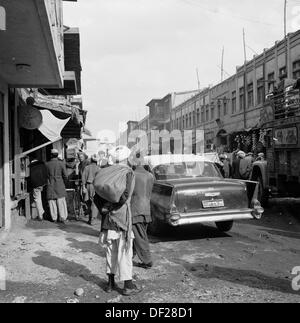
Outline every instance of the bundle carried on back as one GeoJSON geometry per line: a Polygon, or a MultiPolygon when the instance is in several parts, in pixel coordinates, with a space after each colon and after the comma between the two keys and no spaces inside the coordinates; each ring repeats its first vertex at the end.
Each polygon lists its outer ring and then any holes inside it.
{"type": "Polygon", "coordinates": [[[101,169],[97,174],[95,178],[94,183],[95,192],[102,198],[109,202],[114,203],[119,203],[120,199],[126,188],[126,177],[129,171],[131,171],[129,167],[124,165],[114,165],[109,167],[101,169]]]}

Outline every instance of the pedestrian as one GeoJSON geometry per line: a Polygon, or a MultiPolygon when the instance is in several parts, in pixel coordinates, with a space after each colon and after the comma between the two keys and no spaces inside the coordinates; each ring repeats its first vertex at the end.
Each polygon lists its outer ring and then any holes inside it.
{"type": "Polygon", "coordinates": [[[85,215],[87,215],[88,210],[87,210],[85,202],[85,199],[83,191],[82,179],[82,175],[84,170],[86,166],[88,166],[90,162],[89,161],[87,155],[83,152],[79,152],[78,155],[79,164],[78,165],[78,176],[80,184],[80,198],[81,204],[83,207],[85,215]]]}
{"type": "Polygon", "coordinates": [[[245,152],[241,151],[238,151],[236,154],[236,158],[234,158],[232,166],[232,177],[235,179],[242,179],[242,177],[240,171],[240,166],[241,160],[245,158],[246,155],[245,152]]]}
{"type": "Polygon", "coordinates": [[[94,199],[95,191],[93,183],[96,176],[96,175],[100,169],[98,165],[97,166],[98,160],[97,155],[93,155],[91,158],[91,163],[87,166],[85,168],[82,175],[82,183],[84,199],[85,202],[87,207],[87,212],[89,217],[88,224],[92,225],[93,220],[97,218],[98,212],[98,210],[94,203],[94,199]]]}
{"type": "Polygon", "coordinates": [[[229,158],[225,154],[221,154],[219,157],[220,160],[222,164],[222,174],[224,177],[225,178],[230,178],[232,174],[232,168],[230,164],[229,158]]]}
{"type": "Polygon", "coordinates": [[[109,166],[109,160],[105,157],[106,155],[104,151],[99,151],[98,156],[99,154],[99,160],[98,164],[100,168],[104,168],[109,166]]]}
{"type": "Polygon", "coordinates": [[[78,168],[80,180],[82,177],[82,175],[85,168],[90,163],[86,154],[82,152],[79,152],[78,155],[79,163],[78,168]]]}
{"type": "Polygon", "coordinates": [[[264,153],[259,153],[255,161],[265,161],[265,157],[264,153]]]}
{"type": "Polygon", "coordinates": [[[67,219],[68,215],[66,199],[66,191],[65,184],[67,181],[67,173],[65,163],[58,159],[58,151],[55,149],[51,149],[51,160],[46,164],[47,172],[47,198],[49,205],[51,218],[53,222],[58,222],[64,224],[67,219]]]}
{"type": "Polygon", "coordinates": [[[138,256],[142,263],[138,266],[140,266],[147,269],[152,267],[153,265],[147,233],[148,224],[152,222],[151,213],[150,203],[151,197],[154,181],[154,176],[144,168],[144,160],[142,156],[137,152],[135,162],[135,185],[133,193],[131,202],[131,206],[133,221],[133,231],[135,238],[133,243],[133,247],[134,253],[138,256]]]}
{"type": "Polygon", "coordinates": [[[240,163],[240,167],[239,169],[241,178],[245,180],[249,180],[251,174],[253,161],[253,157],[252,153],[247,153],[249,154],[245,154],[243,158],[241,158],[240,163]]]}
{"type": "Polygon", "coordinates": [[[42,221],[43,221],[45,212],[44,209],[42,199],[42,194],[44,187],[47,183],[47,169],[45,163],[37,159],[35,153],[30,156],[31,161],[29,166],[30,172],[29,180],[28,185],[29,191],[33,193],[32,194],[33,200],[35,204],[37,212],[37,220],[42,221]]]}
{"type": "Polygon", "coordinates": [[[135,178],[133,170],[125,164],[120,164],[128,161],[131,151],[126,147],[119,146],[111,151],[111,155],[114,165],[101,170],[97,175],[94,184],[96,193],[94,200],[102,217],[101,226],[101,231],[99,241],[106,251],[106,272],[108,276],[108,283],[105,289],[109,294],[115,287],[115,275],[119,276],[120,281],[124,281],[124,287],[122,293],[127,296],[134,295],[142,290],[132,282],[133,260],[133,240],[134,236],[132,230],[132,217],[130,204],[135,182],[135,178]]]}

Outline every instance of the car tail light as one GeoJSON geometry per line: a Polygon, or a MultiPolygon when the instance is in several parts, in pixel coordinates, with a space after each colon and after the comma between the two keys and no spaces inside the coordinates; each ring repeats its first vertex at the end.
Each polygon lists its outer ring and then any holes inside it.
{"type": "Polygon", "coordinates": [[[258,200],[254,199],[256,200],[253,200],[251,204],[251,208],[253,209],[252,214],[252,215],[255,219],[260,220],[264,211],[264,209],[261,205],[261,204],[258,200]]]}

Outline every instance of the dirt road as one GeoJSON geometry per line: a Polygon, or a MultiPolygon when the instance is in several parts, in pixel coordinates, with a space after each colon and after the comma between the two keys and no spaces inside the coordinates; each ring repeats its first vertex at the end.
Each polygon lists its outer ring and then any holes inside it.
{"type": "Polygon", "coordinates": [[[144,288],[143,292],[133,297],[124,297],[117,291],[107,295],[103,290],[106,281],[105,268],[105,255],[98,245],[99,224],[91,227],[82,222],[69,222],[65,226],[44,222],[19,223],[7,239],[0,241],[0,265],[6,269],[6,291],[0,291],[0,302],[100,302],[118,302],[122,303],[141,302],[167,303],[180,302],[187,303],[210,302],[300,302],[300,292],[292,290],[292,269],[300,264],[300,219],[292,216],[288,210],[278,207],[267,211],[262,221],[237,222],[230,233],[222,234],[213,225],[205,226],[197,226],[176,229],[161,238],[151,237],[151,247],[155,264],[154,269],[146,270],[138,267],[134,267],[134,277],[144,288]],[[77,288],[83,288],[84,296],[75,297],[74,292],[77,288]]]}

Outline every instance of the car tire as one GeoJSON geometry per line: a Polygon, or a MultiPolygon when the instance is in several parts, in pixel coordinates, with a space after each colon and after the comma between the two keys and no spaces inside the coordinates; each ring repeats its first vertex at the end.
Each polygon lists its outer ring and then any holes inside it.
{"type": "Polygon", "coordinates": [[[233,226],[234,221],[225,221],[223,222],[216,222],[216,225],[218,229],[222,232],[227,232],[231,230],[233,226]]]}

